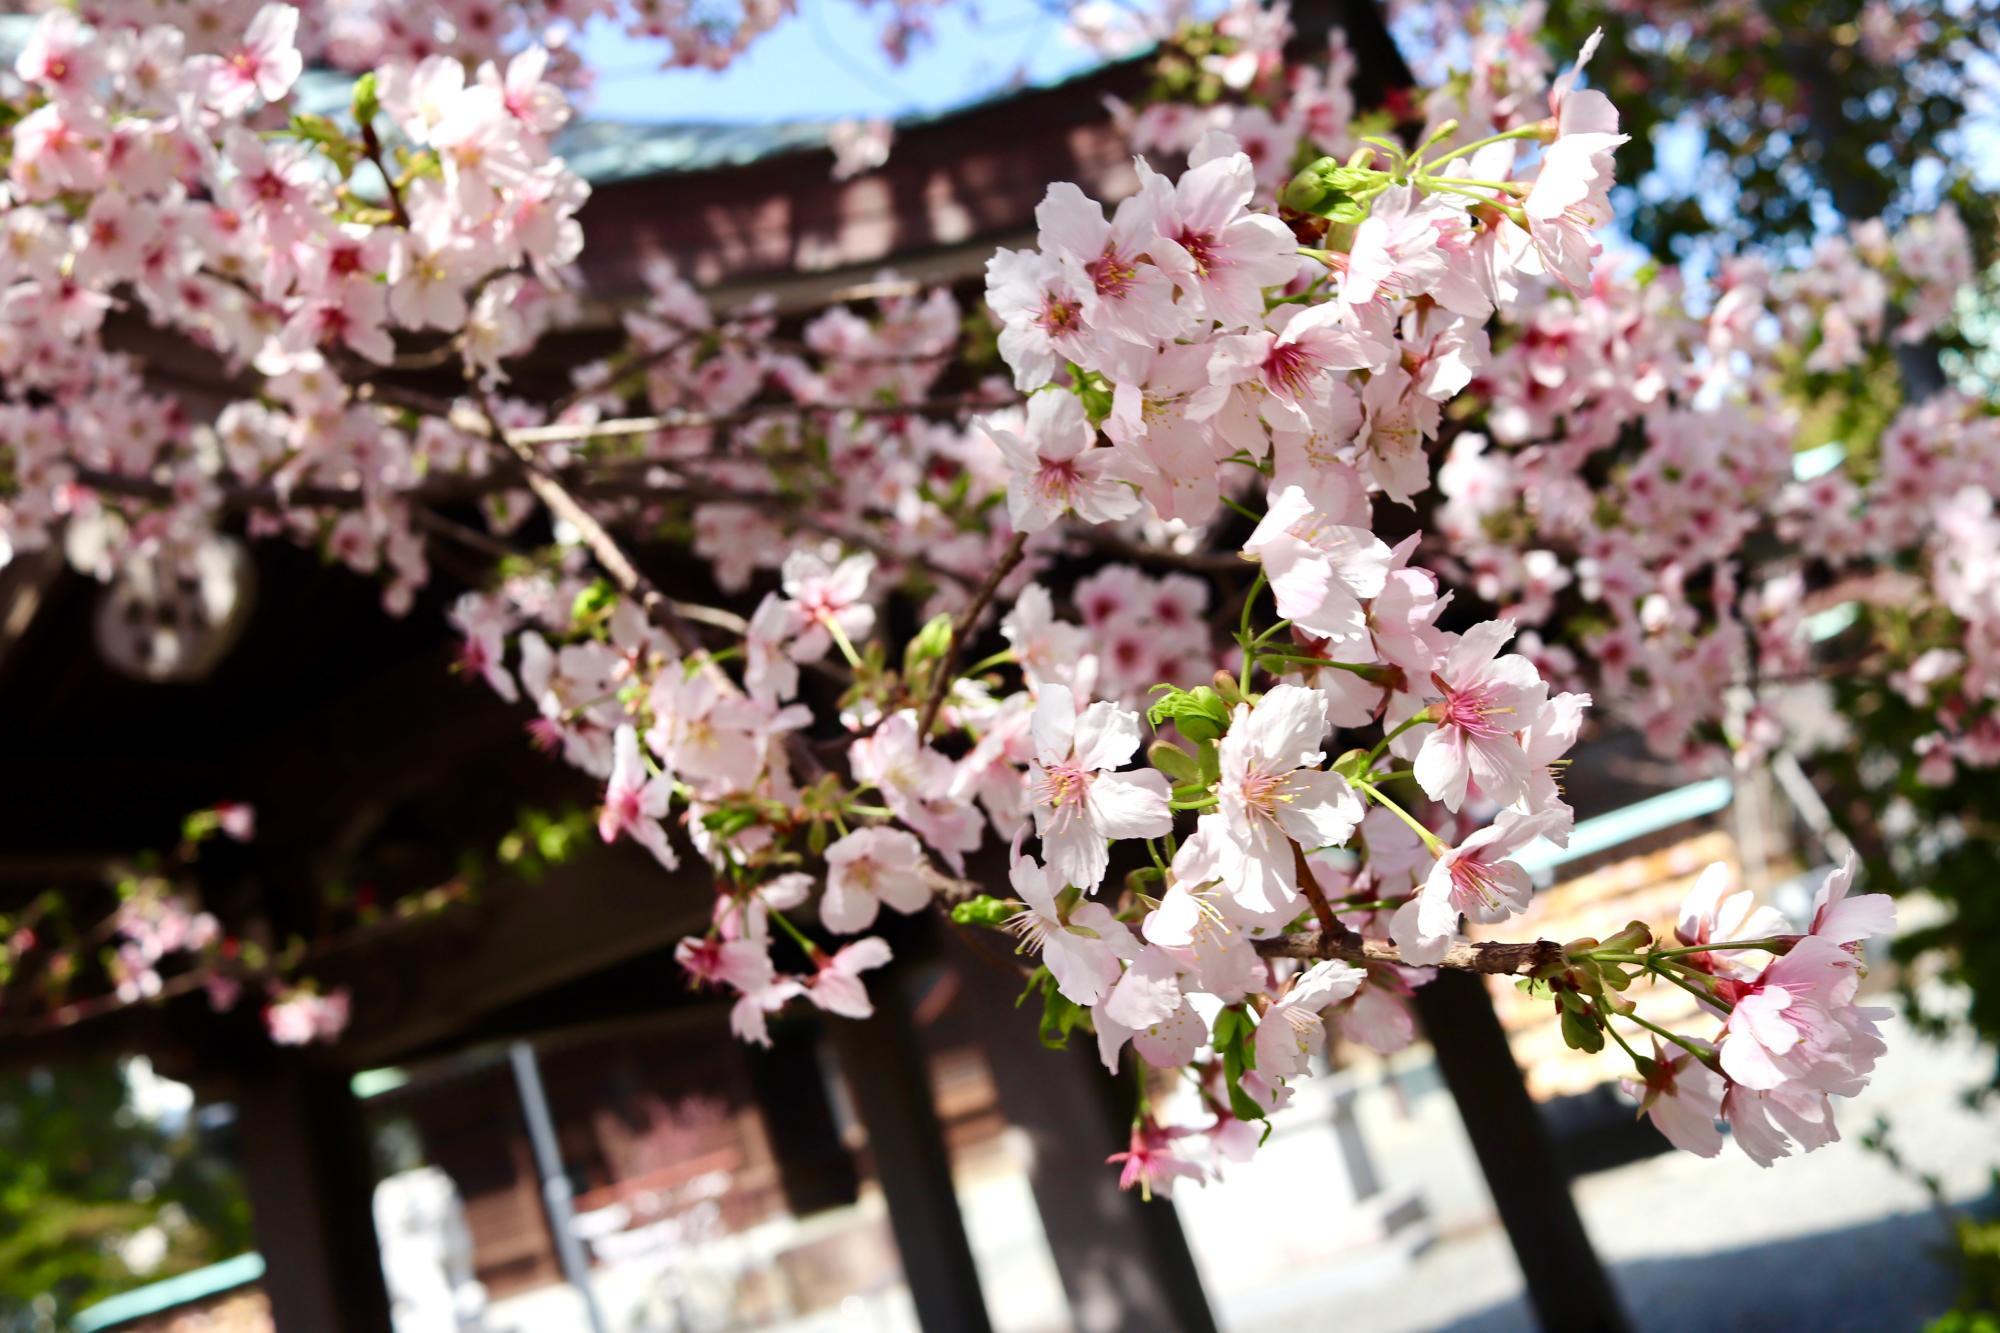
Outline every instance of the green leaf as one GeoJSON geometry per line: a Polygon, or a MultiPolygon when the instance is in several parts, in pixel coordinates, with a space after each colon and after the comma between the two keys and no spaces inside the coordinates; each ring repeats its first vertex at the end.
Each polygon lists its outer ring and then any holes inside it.
{"type": "Polygon", "coordinates": [[[1266,1116],[1264,1109],[1242,1089],[1236,1078],[1230,1078],[1227,1083],[1231,1112],[1239,1119],[1247,1121],[1265,1120],[1266,1116]]]}
{"type": "Polygon", "coordinates": [[[1218,693],[1206,685],[1187,691],[1166,685],[1164,691],[1148,710],[1147,719],[1156,728],[1169,721],[1188,739],[1199,744],[1219,739],[1226,731],[1229,723],[1229,708],[1218,693]]]}
{"type": "Polygon", "coordinates": [[[351,102],[352,115],[358,126],[367,127],[375,118],[380,108],[377,76],[373,70],[361,74],[354,86],[351,102]]]}
{"type": "Polygon", "coordinates": [[[710,812],[702,817],[702,825],[722,839],[727,839],[759,822],[759,816],[755,810],[745,807],[730,807],[710,812]]]}
{"type": "Polygon", "coordinates": [[[927,622],[906,648],[904,660],[904,675],[913,677],[920,665],[943,658],[951,643],[953,618],[948,613],[941,613],[927,622]]]}
{"type": "Polygon", "coordinates": [[[328,117],[310,113],[293,113],[290,124],[290,132],[302,141],[315,145],[334,163],[343,178],[351,174],[355,166],[364,155],[365,149],[328,117]]]}
{"type": "Polygon", "coordinates": [[[997,928],[1021,912],[1021,905],[1013,900],[997,898],[983,894],[955,903],[951,910],[951,919],[958,925],[997,928]]]}
{"type": "Polygon", "coordinates": [[[1069,368],[1072,379],[1072,389],[1080,400],[1092,425],[1097,426],[1109,417],[1113,406],[1113,386],[1101,373],[1084,371],[1073,363],[1069,368]]]}
{"type": "Polygon", "coordinates": [[[1051,975],[1044,993],[1044,1007],[1038,1034],[1043,1045],[1049,1049],[1060,1050],[1066,1049],[1070,1033],[1084,1021],[1086,1014],[1082,1008],[1061,995],[1051,975]]]}
{"type": "Polygon", "coordinates": [[[1200,776],[1199,766],[1194,756],[1168,740],[1162,739],[1156,741],[1148,748],[1147,755],[1150,765],[1168,777],[1171,785],[1178,787],[1198,783],[1200,776]]]}
{"type": "Polygon", "coordinates": [[[1219,758],[1219,748],[1213,739],[1202,742],[1198,757],[1203,780],[1206,785],[1212,785],[1219,782],[1221,778],[1219,758]]]}
{"type": "Polygon", "coordinates": [[[1602,1051],[1605,1044],[1604,1035],[1593,1014],[1588,1011],[1580,1012],[1566,1008],[1562,1014],[1561,1025],[1563,1039],[1570,1048],[1594,1054],[1602,1051]]]}
{"type": "Polygon", "coordinates": [[[607,580],[599,578],[580,590],[573,600],[571,611],[572,624],[579,630],[584,629],[609,613],[617,601],[617,592],[607,580]]]}

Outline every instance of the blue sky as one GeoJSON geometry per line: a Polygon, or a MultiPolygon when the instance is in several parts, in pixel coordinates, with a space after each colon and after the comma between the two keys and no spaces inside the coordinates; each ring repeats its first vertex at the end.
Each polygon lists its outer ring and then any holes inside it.
{"type": "Polygon", "coordinates": [[[1023,75],[1032,83],[1056,79],[1097,63],[1096,55],[1065,38],[1055,5],[1026,0],[985,0],[942,7],[934,17],[935,36],[900,67],[891,63],[879,44],[881,21],[851,0],[800,0],[798,16],[783,22],[722,73],[659,69],[661,44],[630,40],[610,25],[596,24],[582,36],[581,52],[600,75],[589,109],[596,118],[624,121],[760,121],[885,116],[946,110],[1004,91],[1023,75]]]}

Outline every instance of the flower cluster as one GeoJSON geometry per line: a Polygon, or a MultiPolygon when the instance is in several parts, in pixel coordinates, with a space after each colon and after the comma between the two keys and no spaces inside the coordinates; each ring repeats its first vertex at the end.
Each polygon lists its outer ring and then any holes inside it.
{"type": "MultiPolygon", "coordinates": [[[[1712,960],[1759,944],[1715,937],[1663,953],[1630,931],[1614,942],[1471,943],[1463,923],[1505,923],[1528,904],[1525,846],[1568,840],[1573,820],[1558,777],[1590,706],[1556,649],[1515,633],[1574,579],[1693,637],[1642,573],[1691,551],[1718,560],[1748,533],[1712,515],[1724,493],[1781,491],[1787,450],[1765,417],[1696,412],[1687,336],[1625,344],[1624,300],[1594,270],[1620,143],[1617,110],[1574,72],[1401,142],[1353,133],[1346,70],[1285,78],[1282,16],[1232,10],[1201,68],[1228,88],[1281,97],[1280,115],[1187,126],[1178,173],[1138,160],[1138,190],[1110,208],[1063,182],[1040,202],[1036,247],[993,255],[985,295],[1004,376],[959,366],[964,315],[951,295],[884,275],[864,294],[795,325],[763,302],[719,312],[663,263],[624,322],[630,343],[545,400],[519,395],[509,366],[561,317],[585,187],[550,148],[568,112],[558,60],[540,46],[437,45],[384,17],[346,119],[281,114],[302,62],[299,13],[268,5],[204,57],[178,60],[173,27],[129,25],[142,6],[108,6],[99,32],[52,11],[22,56],[0,311],[8,490],[0,530],[18,550],[60,542],[76,567],[121,582],[244,535],[298,540],[383,583],[391,610],[409,607],[439,545],[494,564],[450,609],[462,673],[524,709],[530,738],[601,784],[595,834],[715,893],[707,925],[676,950],[689,978],[726,996],[735,1032],[759,1043],[789,1005],[865,1017],[899,917],[945,907],[960,924],[1010,932],[1052,1040],[1087,1030],[1107,1067],[1183,1071],[1200,1095],[1182,1124],[1147,1111],[1121,1161],[1127,1184],[1162,1189],[1248,1155],[1333,1031],[1386,1052],[1412,1038],[1408,994],[1437,965],[1520,976],[1561,1005],[1572,1043],[1595,1050],[1630,1012],[1606,996],[1640,975],[1697,989],[1730,1024],[1715,1046],[1661,1032],[1807,1147],[1802,1117],[1866,1076],[1875,1038],[1852,1001],[1851,910],[1754,976],[1712,960]],[[1582,466],[1640,408],[1660,454],[1623,480],[1630,539],[1588,550],[1589,566],[1504,557],[1493,519],[1545,483],[1550,503],[1595,514],[1582,466]],[[104,347],[103,330],[124,300],[256,386],[201,424],[104,347]],[[1436,488],[1431,453],[1476,381],[1504,443],[1570,427],[1535,478],[1459,434],[1436,488]],[[1493,346],[1494,316],[1565,309],[1624,360],[1579,361],[1555,326],[1493,346]],[[1596,415],[1496,389],[1518,372],[1542,390],[1625,396],[1596,415]],[[1441,492],[1446,553],[1433,558],[1407,519],[1441,492]],[[656,584],[635,549],[672,542],[690,577],[656,584]],[[446,395],[400,387],[404,368],[458,376],[446,395]],[[1497,617],[1452,605],[1461,588],[1506,607],[1497,617]]],[[[331,1037],[346,1020],[345,996],[288,983],[267,1012],[275,1041],[331,1037]]],[[[1677,1096],[1673,1062],[1635,1056],[1648,1088],[1677,1096]]],[[[1774,640],[1787,613],[1766,591],[1774,640]]]]}
{"type": "MultiPolygon", "coordinates": [[[[1787,382],[1866,373],[1857,358],[1885,356],[1884,343],[1929,335],[1969,262],[1962,232],[1950,213],[1918,220],[1889,240],[1824,244],[1810,268],[1773,273],[1738,264],[1706,311],[1691,313],[1675,275],[1597,282],[1588,293],[1555,296],[1514,314],[1515,328],[1472,386],[1485,408],[1484,430],[1458,434],[1439,473],[1438,558],[1486,601],[1559,642],[1547,654],[1559,677],[1580,677],[1662,754],[1698,763],[1729,755],[1746,764],[1775,746],[1802,743],[1768,700],[1812,670],[1811,615],[1847,584],[1866,596],[1908,596],[1909,587],[1869,589],[1872,572],[1890,566],[1926,568],[1932,601],[1957,619],[1954,630],[1899,651],[1901,667],[1935,649],[1918,673],[1934,680],[1984,636],[1982,567],[1962,538],[1995,478],[1994,432],[1979,403],[1952,393],[1906,407],[1884,424],[1873,450],[1833,443],[1833,467],[1803,472],[1801,415],[1785,392],[1787,382]],[[1892,330],[1884,325],[1891,304],[1912,312],[1892,330]]],[[[1977,671],[1957,705],[1945,708],[1933,771],[1949,774],[1954,739],[1978,730],[1991,691],[1977,671]]]]}
{"type": "MultiPolygon", "coordinates": [[[[1894,930],[1894,906],[1884,894],[1849,896],[1854,869],[1851,863],[1829,874],[1817,894],[1809,928],[1796,934],[1771,909],[1753,906],[1747,891],[1730,892],[1727,867],[1710,866],[1688,897],[1676,929],[1679,947],[1647,950],[1637,937],[1577,955],[1597,962],[1599,980],[1621,991],[1636,973],[1652,972],[1694,992],[1704,1012],[1720,1018],[1722,1028],[1709,1042],[1655,1031],[1651,1056],[1633,1055],[1639,1072],[1629,1085],[1654,1123],[1675,1146],[1709,1158],[1721,1152],[1725,1124],[1743,1151],[1760,1165],[1838,1140],[1830,1098],[1858,1093],[1885,1047],[1875,1026],[1892,1011],[1858,1003],[1863,941],[1894,930]],[[1747,956],[1755,951],[1770,955],[1760,963],[1747,956]],[[1678,1050],[1661,1048],[1661,1035],[1678,1050]]],[[[1599,993],[1602,1012],[1622,1012],[1649,1029],[1628,1003],[1599,993]]]]}
{"type": "Polygon", "coordinates": [[[489,459],[446,420],[408,428],[345,382],[395,358],[394,337],[433,329],[451,337],[450,352],[488,381],[549,322],[558,274],[582,244],[574,216],[588,189],[549,153],[548,136],[568,114],[538,48],[472,71],[444,56],[383,68],[356,87],[353,131],[300,115],[285,132],[256,133],[253,115],[285,99],[301,70],[296,9],[265,5],[220,55],[180,60],[178,27],[91,31],[66,10],[46,15],[16,62],[29,110],[13,124],[0,315],[0,371],[16,492],[0,510],[0,535],[13,550],[36,550],[61,526],[74,563],[105,573],[149,559],[192,579],[230,500],[226,485],[265,487],[282,496],[326,486],[343,492],[339,505],[275,512],[258,525],[320,543],[354,570],[385,574],[391,608],[405,606],[429,573],[405,492],[417,479],[481,473],[489,459]],[[128,302],[151,323],[260,378],[258,397],[229,405],[209,432],[196,432],[175,403],[147,390],[130,359],[105,351],[106,317],[128,302]],[[138,517],[112,500],[138,478],[171,500],[138,517]]]}
{"type": "MultiPolygon", "coordinates": [[[[357,73],[441,55],[469,67],[539,44],[558,54],[557,79],[566,87],[588,86],[590,73],[572,46],[589,24],[613,24],[637,42],[664,44],[666,67],[718,70],[733,62],[792,13],[792,5],[774,0],[720,7],[693,0],[527,0],[510,4],[491,0],[447,0],[414,8],[381,0],[334,0],[302,9],[297,43],[314,62],[357,73]]],[[[204,0],[192,9],[174,0],[93,0],[85,9],[94,24],[109,32],[174,32],[177,36],[151,38],[171,55],[223,53],[231,37],[252,21],[262,0],[204,0]]],[[[892,59],[901,60],[928,32],[928,16],[940,0],[865,0],[866,9],[885,10],[879,40],[892,59]]],[[[33,0],[30,8],[60,13],[69,8],[51,0],[33,0]]]]}

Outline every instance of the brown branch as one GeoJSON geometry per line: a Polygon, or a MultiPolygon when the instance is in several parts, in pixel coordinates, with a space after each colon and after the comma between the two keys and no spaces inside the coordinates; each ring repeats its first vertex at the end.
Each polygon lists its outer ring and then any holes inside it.
{"type": "MultiPolygon", "coordinates": [[[[339,954],[434,923],[471,905],[466,881],[457,877],[400,901],[412,904],[444,894],[442,906],[410,911],[392,910],[335,934],[323,936],[295,950],[273,951],[264,963],[253,965],[241,959],[202,954],[193,966],[163,980],[159,991],[129,999],[121,997],[115,989],[53,1006],[38,1015],[0,1022],[0,1043],[44,1035],[130,1009],[155,1006],[203,987],[213,978],[226,977],[247,987],[258,982],[290,979],[339,954]]],[[[113,927],[123,923],[115,912],[106,922],[113,927]]]]}
{"type": "Polygon", "coordinates": [[[412,526],[438,536],[452,540],[497,562],[518,557],[523,553],[482,531],[448,518],[427,508],[413,506],[410,511],[412,526]]]}
{"type": "Polygon", "coordinates": [[[642,351],[636,346],[606,365],[603,381],[596,385],[578,384],[555,400],[550,406],[550,417],[557,417],[573,405],[599,394],[617,394],[616,386],[633,375],[648,371],[688,345],[694,338],[690,333],[651,350],[642,351]]]}
{"type": "Polygon", "coordinates": [[[1316,879],[1303,848],[1294,842],[1292,848],[1299,887],[1310,905],[1319,927],[1320,936],[1346,946],[1354,946],[1360,943],[1359,935],[1338,920],[1316,879]]]}
{"type": "MultiPolygon", "coordinates": [[[[1560,962],[1564,956],[1563,947],[1553,940],[1536,940],[1522,943],[1476,942],[1455,944],[1439,961],[1422,966],[1436,966],[1485,974],[1513,975],[1531,972],[1542,966],[1560,962]]],[[[1340,959],[1354,963],[1380,962],[1405,963],[1400,949],[1391,942],[1370,939],[1332,940],[1319,931],[1308,931],[1254,941],[1256,952],[1265,957],[1311,959],[1340,959]]]]}
{"type": "Polygon", "coordinates": [[[996,400],[976,395],[961,395],[928,399],[914,403],[822,403],[777,401],[755,404],[728,412],[706,413],[675,409],[658,415],[608,419],[593,423],[558,423],[509,431],[510,440],[533,444],[579,441],[652,434],[660,431],[720,428],[776,416],[847,413],[863,416],[943,416],[1007,406],[1018,400],[996,400]]]}
{"type": "Polygon", "coordinates": [[[966,641],[977,628],[979,620],[997,592],[999,585],[1024,559],[1027,533],[1015,534],[997,562],[953,623],[945,651],[937,665],[937,673],[917,719],[917,734],[919,745],[927,740],[943,701],[954,680],[958,661],[966,641]]]}
{"type": "Polygon", "coordinates": [[[1252,563],[1234,553],[1200,551],[1184,553],[1127,539],[1097,527],[1079,524],[1064,528],[1063,536],[1108,554],[1131,560],[1204,573],[1243,573],[1252,563]]]}
{"type": "Polygon", "coordinates": [[[361,134],[366,157],[377,169],[383,179],[391,211],[397,224],[407,230],[411,224],[396,178],[385,162],[381,143],[371,122],[361,125],[361,134]]]}
{"type": "Polygon", "coordinates": [[[489,438],[511,453],[524,471],[523,482],[552,515],[568,523],[620,591],[635,598],[646,617],[670,636],[685,654],[692,655],[704,649],[698,635],[660,589],[640,569],[590,510],[573,495],[559,478],[542,463],[529,445],[511,439],[502,426],[490,396],[481,390],[478,397],[487,421],[489,438]]]}

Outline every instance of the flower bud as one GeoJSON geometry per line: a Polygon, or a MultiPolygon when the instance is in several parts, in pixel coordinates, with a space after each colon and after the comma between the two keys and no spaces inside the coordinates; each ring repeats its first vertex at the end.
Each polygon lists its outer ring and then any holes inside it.
{"type": "Polygon", "coordinates": [[[999,927],[1023,910],[1021,904],[1009,899],[1002,899],[983,894],[957,902],[951,909],[951,917],[954,923],[963,926],[999,927]]]}

